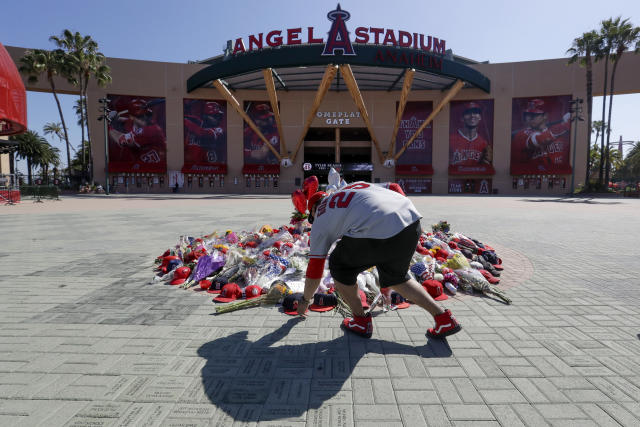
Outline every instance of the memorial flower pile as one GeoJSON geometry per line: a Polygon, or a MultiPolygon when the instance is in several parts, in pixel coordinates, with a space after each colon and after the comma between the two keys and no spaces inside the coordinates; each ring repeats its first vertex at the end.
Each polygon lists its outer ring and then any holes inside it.
{"type": "MultiPolygon", "coordinates": [[[[152,281],[219,295],[216,299],[227,302],[216,307],[216,313],[220,314],[235,310],[264,305],[274,305],[282,302],[283,298],[304,289],[304,275],[308,261],[310,230],[306,209],[307,200],[318,188],[317,177],[311,177],[304,181],[303,190],[297,190],[291,195],[295,210],[287,224],[276,227],[265,225],[252,231],[240,230],[217,231],[200,237],[180,236],[176,245],[168,249],[156,259],[156,274],[152,281]]],[[[498,286],[502,261],[491,246],[452,230],[447,220],[432,225],[430,232],[424,229],[411,264],[409,274],[417,280],[434,299],[440,301],[461,291],[471,294],[476,291],[499,298],[508,304],[512,301],[498,286]]],[[[377,270],[373,268],[360,274],[357,280],[363,304],[370,303],[373,309],[380,304],[385,311],[408,307],[408,302],[393,293],[380,292],[377,270]]],[[[337,292],[327,266],[315,295],[334,294],[338,296],[337,311],[346,316],[350,315],[349,309],[337,292]]],[[[326,190],[330,194],[346,184],[333,169],[326,190]]]]}

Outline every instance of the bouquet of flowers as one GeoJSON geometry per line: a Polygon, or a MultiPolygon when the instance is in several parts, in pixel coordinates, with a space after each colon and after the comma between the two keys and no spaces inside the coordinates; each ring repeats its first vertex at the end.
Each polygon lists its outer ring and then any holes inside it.
{"type": "Polygon", "coordinates": [[[246,308],[259,306],[262,305],[275,305],[281,303],[284,297],[292,293],[292,292],[288,285],[283,280],[276,280],[271,285],[269,291],[265,294],[258,297],[233,303],[229,303],[219,307],[216,307],[216,314],[221,314],[246,308]]]}

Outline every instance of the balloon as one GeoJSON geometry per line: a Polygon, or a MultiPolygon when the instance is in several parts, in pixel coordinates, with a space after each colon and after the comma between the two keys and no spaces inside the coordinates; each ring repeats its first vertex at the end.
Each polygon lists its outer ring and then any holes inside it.
{"type": "Polygon", "coordinates": [[[318,190],[319,184],[318,178],[314,175],[309,177],[304,180],[303,185],[303,192],[306,197],[307,200],[318,190]]]}
{"type": "Polygon", "coordinates": [[[332,167],[329,172],[328,177],[328,183],[329,185],[333,185],[337,187],[339,187],[340,181],[340,176],[338,172],[332,167]]]}
{"type": "Polygon", "coordinates": [[[299,213],[303,214],[306,212],[307,204],[307,199],[304,193],[300,190],[298,189],[293,192],[291,196],[294,206],[299,213]]]}

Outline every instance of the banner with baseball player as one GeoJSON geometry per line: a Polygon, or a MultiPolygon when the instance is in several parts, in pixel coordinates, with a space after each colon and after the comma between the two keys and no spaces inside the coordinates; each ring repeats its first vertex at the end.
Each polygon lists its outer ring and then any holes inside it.
{"type": "Polygon", "coordinates": [[[165,99],[139,96],[117,95],[107,95],[110,109],[108,127],[109,173],[165,173],[167,168],[166,161],[166,139],[165,135],[166,111],[165,99]]]}
{"type": "MultiPolygon", "coordinates": [[[[413,135],[433,110],[433,103],[430,101],[416,101],[414,102],[407,102],[403,113],[396,138],[395,153],[398,153],[405,144],[413,135]]],[[[432,152],[433,130],[430,123],[416,138],[407,148],[402,155],[398,158],[397,165],[432,165],[432,152]]]]}
{"type": "MultiPolygon", "coordinates": [[[[280,147],[280,140],[274,114],[269,101],[245,101],[244,105],[244,109],[247,114],[261,131],[265,137],[279,153],[280,147]]],[[[244,145],[244,161],[245,165],[250,164],[256,165],[275,164],[279,164],[278,160],[261,138],[244,122],[244,135],[243,139],[244,145]]]]}
{"type": "Polygon", "coordinates": [[[511,175],[533,175],[570,174],[572,170],[570,164],[571,119],[570,108],[571,95],[556,96],[515,98],[512,101],[511,165],[511,175]]]}
{"type": "Polygon", "coordinates": [[[491,98],[482,100],[464,101],[451,101],[450,106],[449,159],[449,175],[493,175],[495,171],[492,164],[493,158],[493,134],[494,102],[491,98]]]}
{"type": "Polygon", "coordinates": [[[184,99],[183,104],[184,118],[184,165],[182,169],[182,173],[201,174],[218,174],[226,170],[227,154],[227,101],[184,99]]]}

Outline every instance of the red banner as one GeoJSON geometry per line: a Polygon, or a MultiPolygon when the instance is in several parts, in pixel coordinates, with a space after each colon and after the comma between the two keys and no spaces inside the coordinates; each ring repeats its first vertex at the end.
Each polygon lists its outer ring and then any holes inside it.
{"type": "Polygon", "coordinates": [[[514,98],[512,102],[511,165],[511,175],[531,175],[570,174],[572,170],[570,164],[570,148],[571,134],[570,107],[571,95],[558,96],[514,98]]]}
{"type": "Polygon", "coordinates": [[[165,133],[166,111],[165,99],[139,96],[113,95],[108,95],[111,118],[108,126],[109,140],[109,173],[166,173],[166,140],[165,133]]]}
{"type": "MultiPolygon", "coordinates": [[[[278,131],[271,105],[268,101],[245,101],[244,108],[247,114],[278,153],[280,148],[278,131]]],[[[279,164],[278,160],[268,147],[250,127],[245,121],[244,126],[244,135],[243,139],[244,147],[244,164],[279,164]]]]}
{"type": "MultiPolygon", "coordinates": [[[[405,144],[413,135],[433,110],[433,103],[430,101],[418,101],[416,102],[407,102],[401,121],[396,139],[395,153],[398,153],[405,144]]],[[[432,165],[432,150],[433,132],[431,124],[421,132],[398,159],[397,164],[402,165],[432,165]]]]}
{"type": "Polygon", "coordinates": [[[449,175],[493,175],[495,171],[492,165],[493,155],[493,99],[488,100],[458,101],[451,102],[450,113],[449,158],[449,175]]]}
{"type": "Polygon", "coordinates": [[[492,179],[488,178],[483,178],[481,179],[450,179],[448,192],[452,194],[459,194],[463,193],[472,194],[492,194],[492,179]]]}
{"type": "Polygon", "coordinates": [[[192,174],[217,174],[226,173],[227,151],[227,106],[226,101],[184,99],[183,104],[184,115],[183,119],[184,127],[184,164],[181,172],[192,174]]]}

